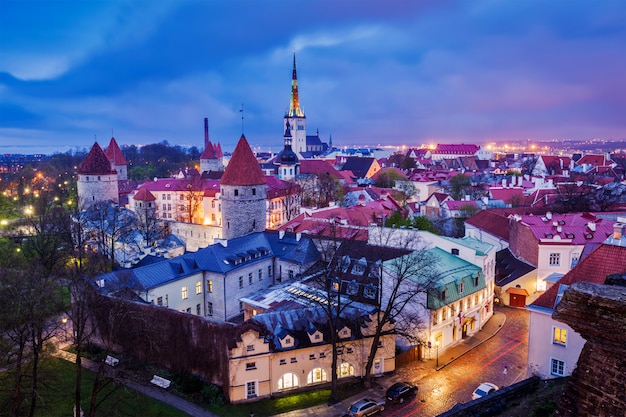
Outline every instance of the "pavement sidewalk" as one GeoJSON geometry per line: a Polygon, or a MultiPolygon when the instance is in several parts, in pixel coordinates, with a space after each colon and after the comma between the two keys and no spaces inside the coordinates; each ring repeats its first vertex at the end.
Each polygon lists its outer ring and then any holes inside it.
{"type": "MultiPolygon", "coordinates": [[[[494,336],[501,330],[506,320],[506,315],[501,312],[495,311],[493,315],[480,331],[455,345],[444,350],[439,351],[437,360],[437,353],[433,352],[432,359],[424,361],[415,362],[411,367],[421,370],[423,377],[432,372],[436,372],[451,364],[468,352],[480,345],[494,336]]],[[[395,382],[400,382],[403,378],[396,372],[376,378],[373,383],[371,388],[367,390],[333,405],[321,405],[305,409],[297,410],[276,415],[273,417],[339,417],[345,415],[348,408],[351,403],[363,397],[381,398],[385,395],[386,389],[395,382]]]]}

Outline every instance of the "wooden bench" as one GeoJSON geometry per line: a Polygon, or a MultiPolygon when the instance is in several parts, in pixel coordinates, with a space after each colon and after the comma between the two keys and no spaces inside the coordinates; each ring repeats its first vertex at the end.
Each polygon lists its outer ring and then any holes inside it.
{"type": "Polygon", "coordinates": [[[157,375],[153,375],[153,377],[151,381],[150,380],[151,383],[160,387],[166,389],[170,386],[171,382],[171,381],[161,377],[157,375]]]}
{"type": "Polygon", "coordinates": [[[119,359],[116,358],[108,355],[107,356],[105,360],[105,363],[113,367],[117,366],[119,363],[119,359]]]}

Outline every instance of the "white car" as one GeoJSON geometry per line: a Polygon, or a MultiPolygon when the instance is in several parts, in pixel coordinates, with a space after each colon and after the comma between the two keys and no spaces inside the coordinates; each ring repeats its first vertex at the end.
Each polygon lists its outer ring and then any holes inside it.
{"type": "Polygon", "coordinates": [[[499,387],[492,383],[487,382],[483,382],[476,388],[472,394],[472,400],[475,400],[479,398],[483,397],[496,391],[499,390],[499,387]]]}

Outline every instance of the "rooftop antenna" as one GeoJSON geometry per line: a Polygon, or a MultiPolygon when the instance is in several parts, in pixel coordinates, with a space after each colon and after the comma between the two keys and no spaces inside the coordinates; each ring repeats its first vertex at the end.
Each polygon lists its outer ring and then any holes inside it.
{"type": "Polygon", "coordinates": [[[111,132],[111,136],[114,137],[114,130],[112,127],[111,132]]]}
{"type": "Polygon", "coordinates": [[[97,142],[97,134],[94,134],[94,142],[97,142]]]}
{"type": "Polygon", "coordinates": [[[242,134],[243,136],[244,134],[244,113],[243,102],[241,105],[241,109],[239,110],[241,114],[242,134]]]}

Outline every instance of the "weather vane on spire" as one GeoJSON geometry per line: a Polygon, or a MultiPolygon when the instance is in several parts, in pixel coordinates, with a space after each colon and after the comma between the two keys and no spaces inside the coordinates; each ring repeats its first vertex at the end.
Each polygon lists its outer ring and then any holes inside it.
{"type": "Polygon", "coordinates": [[[243,136],[244,134],[244,113],[243,102],[241,105],[241,109],[239,110],[241,114],[242,134],[243,136]]]}

